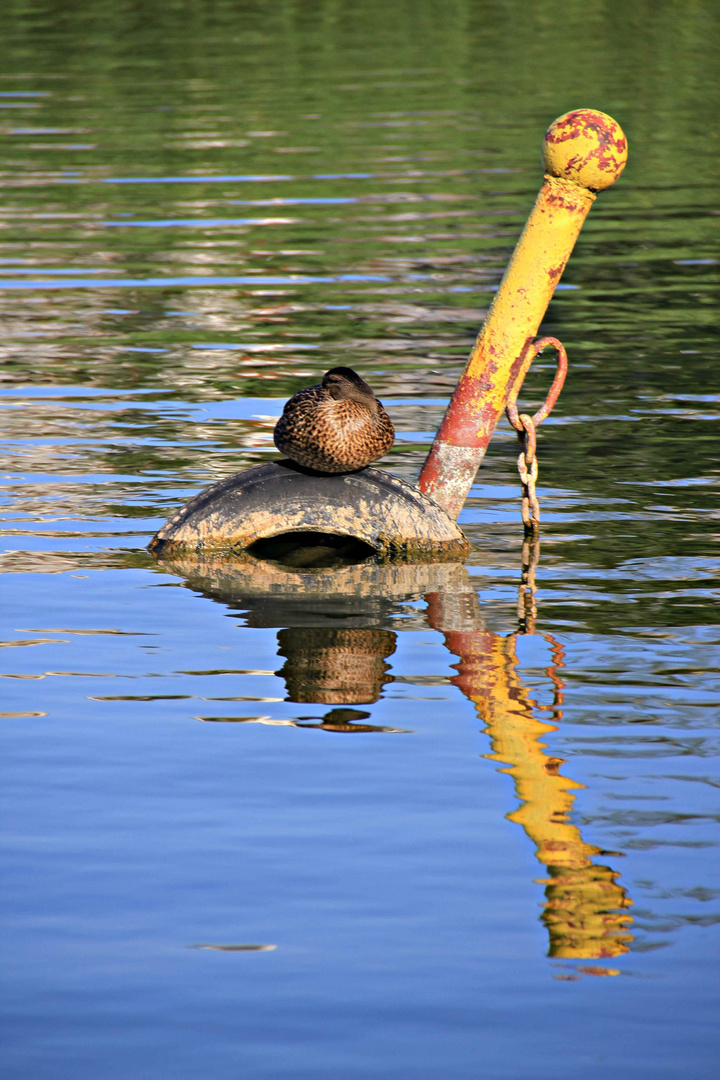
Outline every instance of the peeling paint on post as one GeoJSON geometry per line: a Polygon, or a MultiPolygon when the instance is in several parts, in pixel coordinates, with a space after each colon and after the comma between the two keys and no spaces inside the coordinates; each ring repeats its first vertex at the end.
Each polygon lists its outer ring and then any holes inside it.
{"type": "Polygon", "coordinates": [[[546,132],[543,149],[544,182],[445,415],[419,479],[419,489],[431,497],[455,520],[458,516],[511,390],[523,379],[530,362],[524,355],[539,327],[597,192],[614,184],[627,161],[627,142],[620,126],[607,114],[582,108],[559,117],[546,132]]]}

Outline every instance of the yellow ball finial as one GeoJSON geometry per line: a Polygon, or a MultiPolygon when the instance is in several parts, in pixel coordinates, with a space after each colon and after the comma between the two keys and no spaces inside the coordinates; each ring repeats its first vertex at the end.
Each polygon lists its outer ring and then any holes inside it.
{"type": "Polygon", "coordinates": [[[596,192],[612,185],[624,169],[627,159],[627,141],[619,124],[608,115],[596,110],[578,109],[567,113],[556,119],[546,132],[543,147],[543,164],[546,172],[553,176],[573,181],[596,192]]]}

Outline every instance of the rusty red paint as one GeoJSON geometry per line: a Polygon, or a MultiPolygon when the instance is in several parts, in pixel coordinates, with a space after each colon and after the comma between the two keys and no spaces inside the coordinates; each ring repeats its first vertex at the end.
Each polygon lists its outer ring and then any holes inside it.
{"type": "Polygon", "coordinates": [[[491,438],[498,419],[498,415],[495,406],[492,402],[486,402],[482,407],[480,413],[480,424],[477,439],[478,445],[486,448],[491,438]]]}
{"type": "MultiPolygon", "coordinates": [[[[573,201],[567,199],[562,191],[551,188],[547,188],[545,196],[545,201],[547,205],[547,209],[551,210],[555,208],[564,209],[572,209],[575,205],[573,201]]],[[[545,207],[543,207],[543,212],[546,212],[545,207]]]]}
{"type": "Polygon", "coordinates": [[[614,152],[604,152],[600,149],[593,155],[600,168],[613,174],[619,174],[624,167],[624,161],[620,165],[617,159],[619,155],[624,155],[626,143],[625,139],[613,141],[614,152]]]}
{"type": "Polygon", "coordinates": [[[487,401],[487,393],[493,389],[493,384],[482,378],[470,378],[464,376],[451,400],[437,436],[439,440],[458,446],[486,448],[498,415],[491,401],[487,401]]]}
{"type": "Polygon", "coordinates": [[[431,452],[426,461],[423,468],[420,489],[427,493],[431,493],[439,486],[441,478],[440,473],[435,455],[431,452]]]}
{"type": "Polygon", "coordinates": [[[452,519],[456,519],[462,507],[477,470],[478,460],[478,451],[474,448],[453,445],[447,442],[436,442],[424,466],[418,485],[422,492],[432,497],[446,512],[452,519]]]}
{"type": "Polygon", "coordinates": [[[568,159],[566,163],[566,168],[570,171],[574,172],[578,170],[582,165],[584,161],[584,155],[576,155],[568,159]]]}
{"type": "MultiPolygon", "coordinates": [[[[563,188],[558,185],[557,180],[553,183],[546,183],[542,190],[543,200],[546,205],[548,210],[552,211],[557,210],[567,210],[574,211],[582,206],[583,199],[580,188],[576,192],[567,187],[563,188]]],[[[542,211],[545,212],[545,206],[542,211]]]]}
{"type": "MultiPolygon", "coordinates": [[[[486,450],[498,420],[504,408],[507,395],[518,379],[526,359],[526,345],[512,364],[505,385],[505,392],[500,398],[494,393],[497,365],[489,361],[477,377],[464,373],[452,398],[436,437],[437,441],[455,446],[486,450]]],[[[428,481],[434,482],[434,460],[431,477],[428,472],[428,481]]],[[[428,466],[433,456],[432,451],[428,466]]]]}
{"type": "Polygon", "coordinates": [[[510,369],[506,387],[507,391],[505,397],[507,398],[517,381],[525,363],[527,351],[531,344],[532,338],[528,337],[518,355],[512,363],[510,369]]]}
{"type": "Polygon", "coordinates": [[[575,110],[565,115],[561,126],[549,129],[545,139],[551,143],[561,143],[582,136],[587,129],[594,131],[603,145],[624,141],[616,139],[612,128],[602,118],[601,114],[594,113],[589,110],[575,110]]]}
{"type": "MultiPolygon", "coordinates": [[[[591,114],[585,110],[580,110],[567,116],[562,126],[548,131],[546,137],[547,143],[558,144],[582,136],[589,130],[595,133],[598,143],[598,150],[592,155],[601,160],[606,157],[606,151],[611,150],[621,156],[625,154],[627,147],[627,141],[624,136],[616,135],[614,127],[605,122],[598,114],[591,114]]],[[[581,154],[576,158],[571,158],[567,164],[572,168],[577,167],[585,159],[581,154]]],[[[617,167],[617,161],[612,161],[613,168],[617,167]]]]}

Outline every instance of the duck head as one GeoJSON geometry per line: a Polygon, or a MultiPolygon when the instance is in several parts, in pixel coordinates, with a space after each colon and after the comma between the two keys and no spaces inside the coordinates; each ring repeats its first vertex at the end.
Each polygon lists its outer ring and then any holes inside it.
{"type": "Polygon", "coordinates": [[[348,367],[336,367],[326,372],[323,377],[321,385],[330,395],[334,400],[351,399],[357,401],[371,408],[376,408],[376,400],[373,390],[354,370],[348,367]]]}

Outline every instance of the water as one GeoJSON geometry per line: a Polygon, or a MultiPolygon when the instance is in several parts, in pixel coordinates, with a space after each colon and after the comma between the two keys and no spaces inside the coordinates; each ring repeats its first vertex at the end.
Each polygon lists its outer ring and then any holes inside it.
{"type": "MultiPolygon", "coordinates": [[[[65,7],[15,4],[2,15],[3,65],[0,79],[3,482],[2,616],[4,1075],[10,1078],[300,1077],[395,1078],[710,1077],[717,1067],[719,873],[718,869],[717,290],[718,5],[564,4],[327,2],[65,7]],[[571,375],[540,437],[542,532],[536,619],[517,619],[522,556],[515,435],[501,424],[460,520],[474,546],[466,566],[289,570],[154,562],[144,547],[171,512],[208,483],[273,456],[271,429],[286,397],[338,362],[355,366],[383,398],[399,434],[384,466],[413,483],[537,189],[540,136],[553,117],[575,106],[601,107],[622,122],[631,143],[627,172],[595,205],[542,329],[566,342],[571,375]]],[[[553,374],[546,354],[529,378],[522,402],[539,402],[553,374]]]]}

